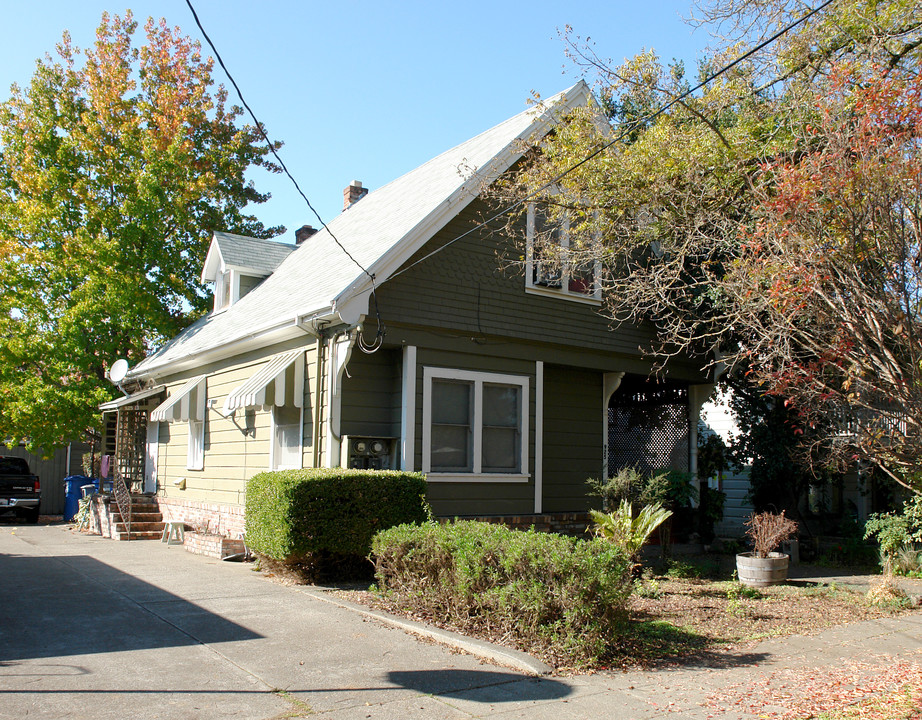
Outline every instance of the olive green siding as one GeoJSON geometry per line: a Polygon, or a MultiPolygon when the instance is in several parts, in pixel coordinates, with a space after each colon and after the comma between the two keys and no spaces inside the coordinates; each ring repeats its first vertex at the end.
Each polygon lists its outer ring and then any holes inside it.
{"type": "Polygon", "coordinates": [[[401,386],[401,355],[398,349],[382,349],[372,354],[366,354],[355,348],[347,367],[348,375],[343,380],[342,420],[341,424],[342,434],[351,436],[398,437],[400,432],[401,386]]]}
{"type": "Polygon", "coordinates": [[[543,510],[548,513],[585,510],[591,505],[585,494],[587,477],[600,477],[602,471],[603,435],[603,394],[602,375],[598,372],[548,365],[545,369],[544,398],[544,449],[543,510]]]}
{"type": "MultiPolygon", "coordinates": [[[[612,329],[610,320],[602,315],[600,305],[577,301],[563,296],[550,296],[526,292],[522,266],[507,262],[504,258],[521,258],[525,252],[502,233],[478,230],[446,246],[448,242],[463,235],[490,213],[484,202],[475,201],[442,230],[404,265],[405,271],[380,286],[377,293],[380,312],[389,327],[402,323],[467,337],[504,338],[514,342],[540,343],[545,360],[551,360],[555,350],[579,349],[587,352],[586,366],[596,366],[601,360],[614,368],[647,373],[650,363],[642,354],[641,347],[650,347],[655,339],[650,327],[627,325],[612,329]],[[424,257],[438,248],[443,248],[430,257],[424,257]]],[[[676,372],[696,373],[698,368],[676,361],[672,366],[676,372]]],[[[504,353],[505,347],[496,347],[496,353],[504,353]]]]}

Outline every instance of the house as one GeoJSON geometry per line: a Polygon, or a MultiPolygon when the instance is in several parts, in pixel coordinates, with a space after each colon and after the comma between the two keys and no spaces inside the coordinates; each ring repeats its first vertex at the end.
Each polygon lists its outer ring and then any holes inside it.
{"type": "MultiPolygon", "coordinates": [[[[521,160],[527,144],[539,141],[571,110],[589,103],[589,88],[581,82],[545,103],[520,113],[370,193],[355,181],[345,191],[344,211],[320,231],[302,227],[297,247],[215,232],[202,277],[215,285],[215,309],[130,370],[122,383],[132,394],[103,407],[117,419],[116,467],[122,476],[157,494],[164,516],[232,536],[241,532],[246,483],[256,473],[270,469],[331,466],[398,468],[426,473],[432,510],[439,516],[509,516],[560,521],[589,508],[585,479],[604,473],[606,464],[655,457],[657,462],[694,470],[698,408],[712,385],[692,359],[672,363],[667,383],[649,384],[651,364],[639,348],[652,339],[650,327],[613,327],[600,312],[602,302],[592,273],[571,277],[566,267],[553,278],[543,274],[531,251],[480,222],[495,212],[481,191],[521,160]],[[499,260],[511,252],[528,260],[509,270],[499,260]]],[[[529,208],[524,235],[533,230],[535,213],[529,208]]]]}

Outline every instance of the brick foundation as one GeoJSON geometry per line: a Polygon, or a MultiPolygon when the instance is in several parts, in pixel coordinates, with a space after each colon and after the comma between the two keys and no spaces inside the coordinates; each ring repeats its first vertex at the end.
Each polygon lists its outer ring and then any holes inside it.
{"type": "Polygon", "coordinates": [[[185,531],[183,545],[185,550],[191,553],[219,559],[232,555],[245,553],[245,547],[242,539],[232,539],[219,535],[189,531],[185,531]]]}
{"type": "MultiPolygon", "coordinates": [[[[586,537],[587,529],[592,524],[588,512],[570,512],[568,513],[552,513],[502,516],[475,516],[460,518],[470,520],[501,524],[516,530],[527,530],[533,526],[537,532],[552,532],[575,537],[586,537]]],[[[448,521],[454,518],[445,518],[443,520],[448,521]]]]}
{"type": "Polygon", "coordinates": [[[177,499],[166,497],[159,497],[159,506],[165,522],[182,522],[195,533],[220,536],[237,540],[243,536],[245,525],[243,506],[213,503],[202,501],[177,499]]]}

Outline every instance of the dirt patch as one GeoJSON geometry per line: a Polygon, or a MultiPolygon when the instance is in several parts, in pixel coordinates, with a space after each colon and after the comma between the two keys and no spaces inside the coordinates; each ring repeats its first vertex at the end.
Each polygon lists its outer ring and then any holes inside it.
{"type": "MultiPolygon", "coordinates": [[[[887,616],[908,610],[902,606],[875,607],[869,604],[863,594],[835,586],[795,583],[753,591],[734,582],[654,576],[638,583],[638,590],[630,600],[627,620],[621,633],[611,640],[610,650],[603,664],[591,669],[673,666],[692,662],[718,667],[736,664],[757,641],[771,637],[812,634],[832,626],[887,616]]],[[[566,672],[548,648],[524,646],[517,638],[492,636],[487,628],[456,627],[444,618],[407,613],[393,600],[365,591],[339,592],[347,599],[442,628],[461,632],[527,652],[566,672]]]]}

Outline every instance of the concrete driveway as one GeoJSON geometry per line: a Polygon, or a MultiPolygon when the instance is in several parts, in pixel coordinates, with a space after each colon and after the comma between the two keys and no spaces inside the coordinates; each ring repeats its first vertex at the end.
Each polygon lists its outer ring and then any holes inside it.
{"type": "Polygon", "coordinates": [[[397,718],[401,720],[491,718],[540,720],[753,717],[716,710],[708,697],[756,682],[768,673],[812,672],[873,653],[921,660],[922,617],[919,613],[832,629],[812,637],[770,640],[743,651],[719,653],[695,666],[673,667],[656,671],[539,678],[496,665],[396,629],[322,599],[315,590],[279,585],[254,572],[251,565],[209,560],[157,542],[117,542],[75,533],[63,526],[19,526],[0,523],[0,718],[174,719],[193,720],[216,718],[279,719],[312,716],[340,719],[397,718]]]}
{"type": "Polygon", "coordinates": [[[118,542],[75,533],[63,526],[0,526],[0,718],[132,718],[287,718],[327,712],[333,718],[464,718],[492,712],[504,704],[562,699],[572,693],[570,686],[552,679],[538,680],[413,636],[317,598],[298,588],[279,585],[254,572],[249,564],[225,563],[188,554],[181,548],[150,541],[118,542]],[[467,707],[456,711],[454,701],[467,707]]]}

